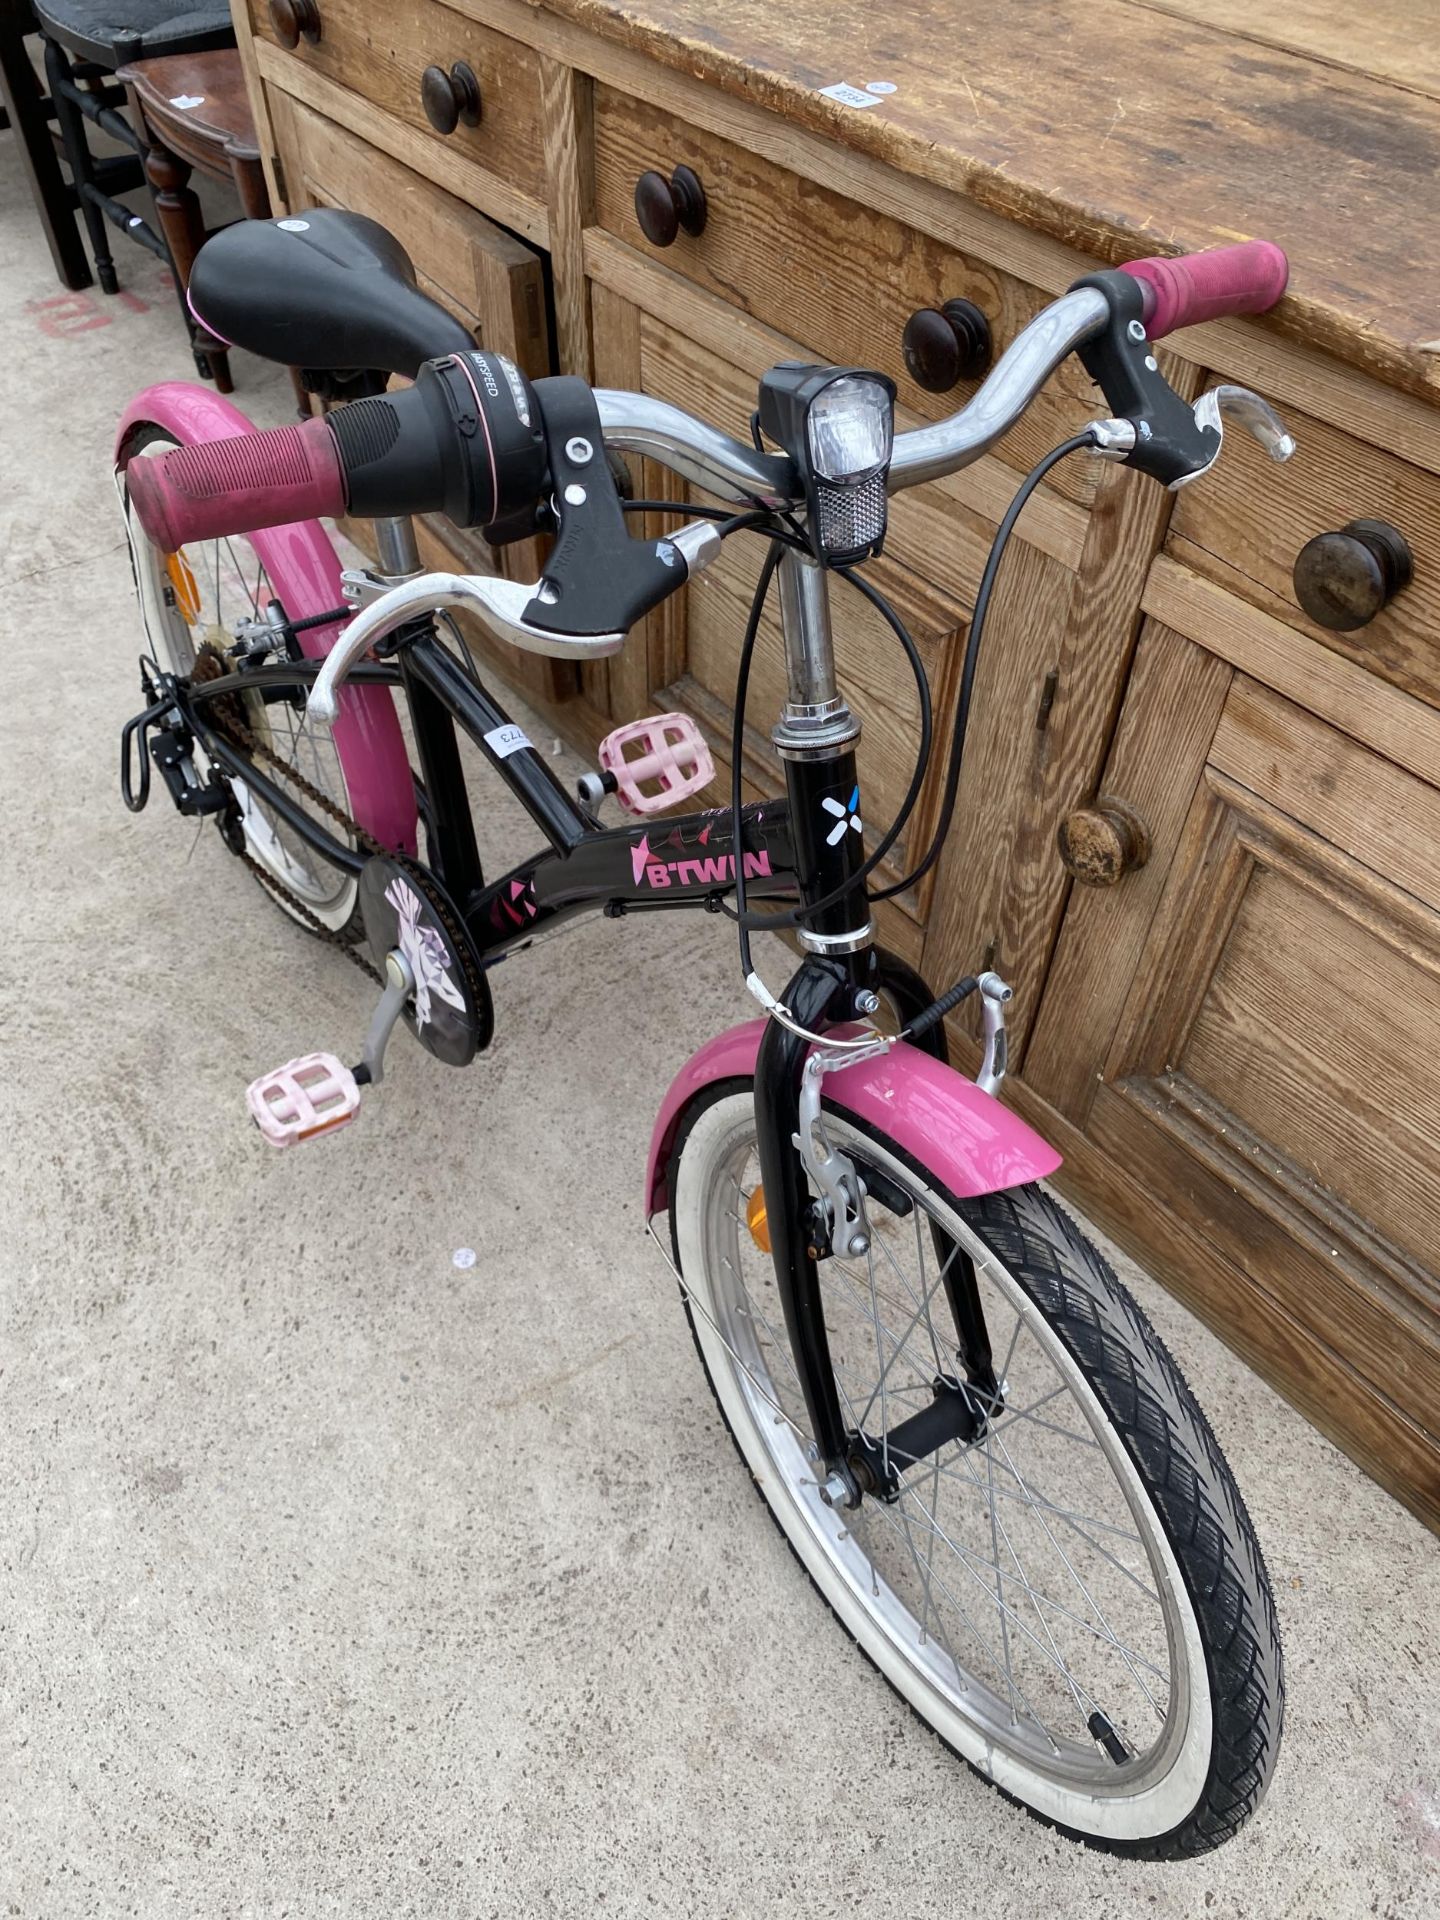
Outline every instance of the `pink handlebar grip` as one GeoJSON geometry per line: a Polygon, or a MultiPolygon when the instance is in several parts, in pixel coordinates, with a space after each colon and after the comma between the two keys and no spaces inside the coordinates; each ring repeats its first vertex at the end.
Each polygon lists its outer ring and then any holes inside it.
{"type": "Polygon", "coordinates": [[[1192,255],[1173,258],[1149,258],[1126,263],[1122,270],[1143,283],[1145,326],[1152,341],[1181,328],[1221,317],[1266,312],[1278,302],[1286,289],[1289,269],[1286,255],[1278,246],[1266,241],[1253,241],[1192,255]]]}
{"type": "Polygon", "coordinates": [[[323,417],[305,422],[178,448],[161,456],[131,459],[125,471],[129,497],[149,540],[164,552],[175,552],[186,544],[345,512],[346,490],[335,437],[323,417]]]}

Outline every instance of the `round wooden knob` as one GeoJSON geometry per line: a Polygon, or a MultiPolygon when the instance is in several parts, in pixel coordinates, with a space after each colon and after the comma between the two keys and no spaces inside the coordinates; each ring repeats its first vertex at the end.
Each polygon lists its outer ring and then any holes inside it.
{"type": "Polygon", "coordinates": [[[273,29],[280,44],[289,49],[295,49],[302,37],[311,45],[318,44],[323,33],[317,0],[270,0],[269,11],[273,29]]]}
{"type": "Polygon", "coordinates": [[[1062,863],[1076,881],[1087,886],[1106,887],[1115,885],[1126,873],[1145,865],[1150,849],[1149,833],[1141,819],[1125,802],[1103,795],[1092,806],[1073,810],[1059,825],[1057,840],[1062,863]]]}
{"type": "Polygon", "coordinates": [[[482,115],[482,102],[479,82],[472,68],[466,62],[456,62],[448,72],[438,65],[430,65],[423,72],[420,84],[421,103],[427,119],[437,133],[449,136],[460,123],[473,127],[479,125],[482,115]]]}
{"type": "Polygon", "coordinates": [[[637,179],[634,198],[637,220],[647,240],[657,247],[669,247],[682,229],[694,237],[704,231],[708,210],[704,189],[697,175],[686,165],[678,165],[668,180],[659,172],[649,169],[637,179]]]}
{"type": "Polygon", "coordinates": [[[913,313],[903,329],[902,344],[906,367],[917,384],[932,392],[946,392],[963,380],[977,379],[988,369],[993,354],[990,326],[983,311],[967,300],[958,298],[946,301],[940,309],[922,308],[913,313]]]}
{"type": "Polygon", "coordinates": [[[1293,584],[1298,605],[1313,622],[1333,631],[1350,631],[1367,624],[1413,577],[1413,557],[1407,542],[1397,529],[1385,522],[1361,519],[1350,522],[1340,531],[1317,535],[1301,549],[1293,568],[1293,584]]]}

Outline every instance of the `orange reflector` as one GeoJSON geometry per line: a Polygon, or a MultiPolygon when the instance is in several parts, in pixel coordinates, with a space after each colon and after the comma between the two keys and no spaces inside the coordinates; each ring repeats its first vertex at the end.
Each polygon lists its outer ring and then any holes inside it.
{"type": "Polygon", "coordinates": [[[757,1247],[768,1254],[771,1250],[766,1204],[762,1186],[757,1186],[750,1196],[747,1204],[746,1224],[757,1247]]]}
{"type": "Polygon", "coordinates": [[[165,556],[166,571],[175,593],[178,608],[188,625],[193,626],[198,619],[200,611],[200,598],[197,584],[192,570],[183,555],[179,553],[171,553],[165,556]]]}

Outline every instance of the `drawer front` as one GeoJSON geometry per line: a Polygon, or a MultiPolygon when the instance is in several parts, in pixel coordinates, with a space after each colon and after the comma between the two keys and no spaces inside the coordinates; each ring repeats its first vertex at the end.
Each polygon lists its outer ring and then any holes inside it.
{"type": "MultiPolygon", "coordinates": [[[[1440,706],[1440,478],[1322,422],[1285,409],[1287,421],[1299,448],[1288,464],[1277,468],[1245,432],[1227,432],[1224,452],[1214,472],[1177,495],[1166,551],[1180,562],[1402,688],[1440,706]],[[1355,521],[1383,521],[1399,532],[1413,554],[1413,579],[1353,631],[1337,631],[1310,619],[1300,605],[1293,571],[1302,549],[1319,535],[1339,533],[1355,521]]],[[[1369,572],[1365,555],[1348,542],[1333,549],[1328,568],[1360,566],[1369,572]]],[[[1368,611],[1360,604],[1349,617],[1368,611]]]]}
{"type": "Polygon", "coordinates": [[[551,372],[542,262],[534,251],[458,200],[316,112],[272,89],[269,102],[272,122],[282,154],[292,212],[313,205],[335,206],[367,215],[388,226],[402,238],[422,288],[463,319],[480,344],[508,355],[533,379],[551,372]]]}
{"type": "MultiPolygon", "coordinates": [[[[342,207],[378,219],[403,237],[421,287],[463,321],[479,343],[512,359],[532,378],[546,377],[552,367],[541,260],[532,250],[464,204],[306,106],[272,89],[269,98],[272,124],[284,166],[292,211],[318,205],[342,207]]],[[[441,516],[432,516],[417,526],[423,561],[429,565],[536,580],[543,564],[537,541],[529,540],[492,551],[477,531],[459,530],[441,516]]],[[[555,702],[572,696],[576,678],[572,667],[496,646],[471,622],[465,627],[473,647],[487,662],[533,698],[555,702]]],[[[353,538],[374,555],[367,527],[346,523],[353,538]]]]}
{"type": "MultiPolygon", "coordinates": [[[[955,411],[974,393],[978,382],[965,380],[941,395],[924,390],[907,373],[901,342],[906,323],[915,311],[961,297],[980,307],[990,324],[997,356],[1045,304],[1049,297],[982,262],[602,84],[595,92],[595,206],[598,225],[640,252],[834,363],[873,366],[897,379],[901,404],[928,421],[955,411]],[[641,230],[634,203],[637,179],[649,169],[669,177],[679,163],[699,176],[706,198],[706,223],[698,237],[681,230],[668,247],[655,248],[641,230]]],[[[1026,470],[1041,454],[1105,408],[1074,357],[1066,362],[998,450],[1011,466],[1026,470]]],[[[1071,460],[1056,471],[1056,490],[1088,503],[1096,484],[1095,463],[1071,460]]]]}
{"type": "MultiPolygon", "coordinates": [[[[285,57],[360,95],[402,123],[507,181],[540,203],[546,198],[538,58],[529,47],[465,18],[434,0],[404,0],[387,7],[375,7],[366,0],[316,0],[320,26],[319,41],[301,40],[285,57]],[[435,132],[421,104],[421,76],[433,65],[448,73],[458,61],[469,66],[479,88],[480,114],[477,126],[460,122],[448,136],[435,132]]],[[[255,36],[275,46],[281,46],[267,0],[249,0],[255,36]]]]}

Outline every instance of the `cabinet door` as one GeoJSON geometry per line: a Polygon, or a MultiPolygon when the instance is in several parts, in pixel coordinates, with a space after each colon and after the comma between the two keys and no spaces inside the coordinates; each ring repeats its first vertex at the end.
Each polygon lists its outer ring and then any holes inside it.
{"type": "Polygon", "coordinates": [[[1133,1188],[1123,1228],[1241,1351],[1281,1379],[1286,1391],[1433,1520],[1440,1519],[1440,1150],[1440,791],[1166,628],[1146,627],[1106,784],[1150,829],[1150,860],[1113,889],[1076,887],[1025,1071],[1027,1085],[1062,1109],[1133,1188]],[[1176,1231],[1214,1250],[1211,1260],[1176,1251],[1176,1231]]]}
{"type": "MultiPolygon", "coordinates": [[[[283,165],[290,211],[318,205],[341,207],[368,215],[398,234],[414,264],[418,285],[467,325],[479,344],[505,354],[533,379],[552,371],[542,257],[503,229],[305,105],[270,88],[270,114],[283,165]]],[[[538,580],[541,564],[540,546],[533,539],[494,551],[476,533],[458,530],[440,516],[429,516],[416,526],[423,560],[440,568],[501,573],[515,579],[538,580]]],[[[473,649],[534,698],[553,701],[571,697],[577,685],[573,667],[495,646],[472,621],[464,622],[473,649]]],[[[361,546],[374,552],[367,529],[350,527],[361,546]]]]}

